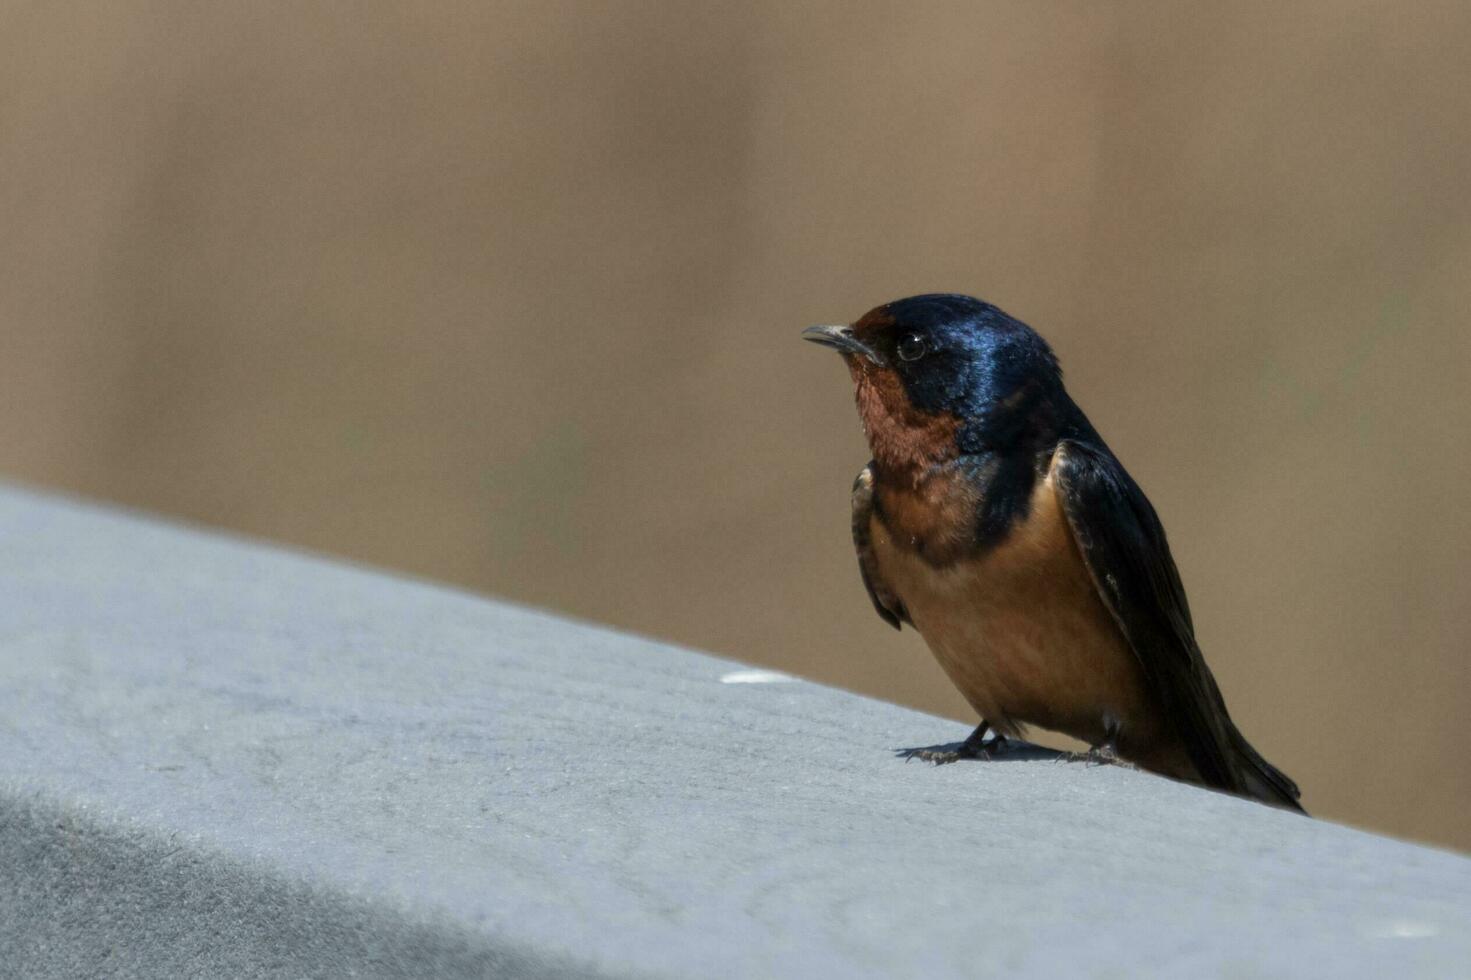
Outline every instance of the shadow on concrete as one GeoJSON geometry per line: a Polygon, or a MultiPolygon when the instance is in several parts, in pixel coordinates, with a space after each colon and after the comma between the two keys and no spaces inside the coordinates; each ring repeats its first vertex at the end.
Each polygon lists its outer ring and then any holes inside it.
{"type": "Polygon", "coordinates": [[[984,744],[991,750],[988,755],[973,757],[956,756],[939,760],[925,757],[922,753],[952,755],[962,748],[964,741],[911,748],[894,748],[895,757],[904,761],[918,761],[945,764],[952,762],[986,763],[990,762],[1059,761],[1071,761],[1077,758],[1074,754],[1052,749],[1019,739],[1005,738],[997,745],[995,739],[989,740],[984,744]]]}

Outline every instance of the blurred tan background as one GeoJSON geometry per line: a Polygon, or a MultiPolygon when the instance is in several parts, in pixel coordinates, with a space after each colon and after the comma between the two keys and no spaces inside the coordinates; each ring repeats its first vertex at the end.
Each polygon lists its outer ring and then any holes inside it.
{"type": "Polygon", "coordinates": [[[867,458],[840,364],[796,338],[805,324],[854,318],[876,303],[922,290],[974,291],[1031,322],[1059,349],[1075,394],[1149,493],[1169,528],[1209,658],[1246,733],[1302,784],[1317,815],[1469,849],[1471,637],[1471,329],[1471,11],[1458,3],[1179,4],[171,3],[131,0],[104,5],[0,5],[0,474],[458,583],[971,720],[916,636],[893,634],[869,610],[848,543],[848,483],[867,458]]]}

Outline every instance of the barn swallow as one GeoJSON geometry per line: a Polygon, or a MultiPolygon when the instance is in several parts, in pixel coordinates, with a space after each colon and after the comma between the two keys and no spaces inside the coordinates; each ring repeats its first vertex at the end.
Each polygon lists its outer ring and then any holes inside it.
{"type": "Polygon", "coordinates": [[[879,616],[894,627],[913,626],[982,721],[958,749],[909,750],[935,762],[991,755],[999,738],[1016,737],[1030,724],[1061,732],[1093,746],[1093,755],[1300,812],[1298,786],[1253,749],[1232,721],[1196,640],[1188,602],[1162,526],[1150,502],[1066,391],[1054,351],[1033,329],[988,303],[963,295],[937,294],[905,298],[876,308],[849,326],[812,326],[802,337],[840,352],[856,385],[856,403],[872,456],[852,487],[852,530],[862,580],[879,616]]]}

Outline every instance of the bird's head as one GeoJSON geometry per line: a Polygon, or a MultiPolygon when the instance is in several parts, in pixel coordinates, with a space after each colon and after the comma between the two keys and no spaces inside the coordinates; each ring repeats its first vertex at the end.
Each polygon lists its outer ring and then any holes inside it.
{"type": "Polygon", "coordinates": [[[895,474],[915,474],[959,455],[1008,450],[1038,439],[1054,438],[1066,401],[1057,360],[1047,343],[1029,327],[986,302],[962,295],[930,294],[898,300],[875,308],[850,326],[816,326],[803,331],[803,338],[835,349],[843,356],[856,385],[856,401],[878,467],[895,474]]]}

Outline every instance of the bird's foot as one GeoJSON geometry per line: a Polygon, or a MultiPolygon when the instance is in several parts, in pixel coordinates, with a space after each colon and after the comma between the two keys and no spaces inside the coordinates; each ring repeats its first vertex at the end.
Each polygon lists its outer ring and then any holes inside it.
{"type": "Polygon", "coordinates": [[[980,760],[991,760],[1006,748],[1007,738],[997,733],[990,739],[984,739],[988,726],[983,724],[963,742],[908,749],[896,750],[896,756],[907,761],[915,759],[941,765],[969,759],[980,760]]]}
{"type": "Polygon", "coordinates": [[[1105,713],[1103,726],[1105,738],[1101,743],[1092,745],[1086,753],[1069,752],[1063,757],[1070,762],[1081,761],[1090,766],[1105,765],[1120,765],[1132,768],[1131,764],[1122,759],[1118,752],[1118,746],[1121,735],[1121,726],[1117,719],[1111,715],[1105,713]]]}
{"type": "Polygon", "coordinates": [[[1114,765],[1130,768],[1135,768],[1133,764],[1121,757],[1114,746],[1110,744],[1091,747],[1087,752],[1066,752],[1060,757],[1062,761],[1071,763],[1081,762],[1087,766],[1114,765]]]}

